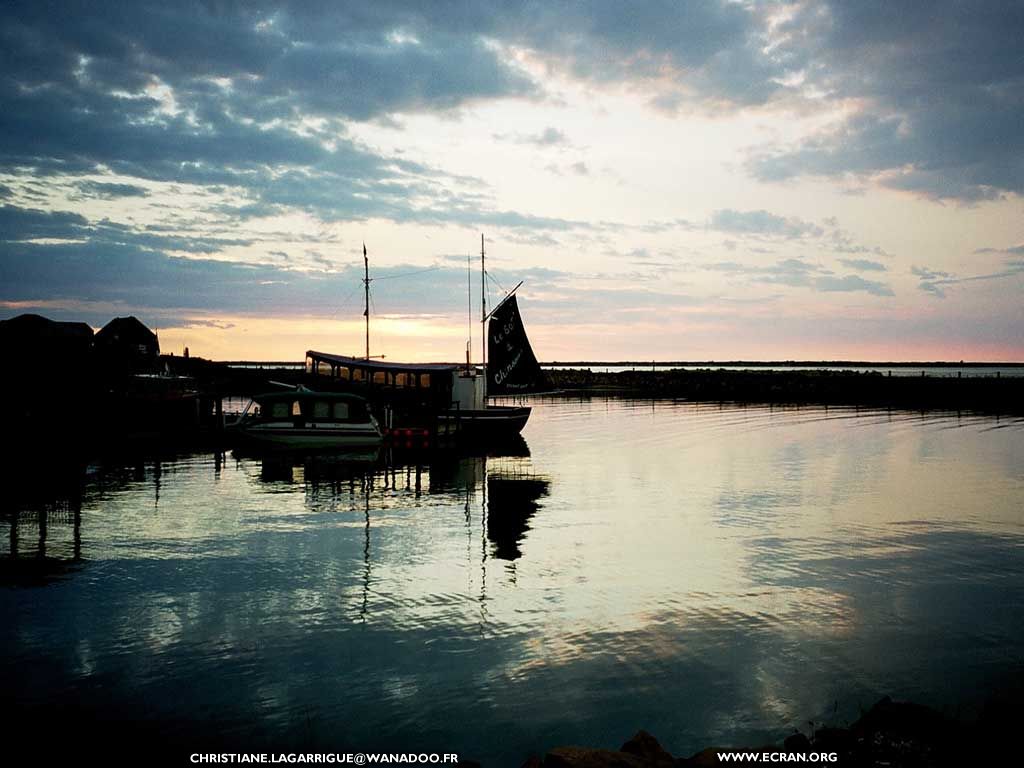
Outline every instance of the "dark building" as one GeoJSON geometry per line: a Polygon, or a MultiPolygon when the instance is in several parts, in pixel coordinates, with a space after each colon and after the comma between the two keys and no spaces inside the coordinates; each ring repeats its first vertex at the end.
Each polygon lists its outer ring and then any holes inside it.
{"type": "Polygon", "coordinates": [[[159,358],[159,343],[156,334],[134,316],[114,318],[95,335],[94,346],[97,356],[104,366],[109,369],[139,371],[155,370],[158,366],[159,358]]]}
{"type": "Polygon", "coordinates": [[[0,351],[6,364],[13,366],[26,366],[28,370],[41,371],[51,365],[64,366],[78,366],[88,361],[94,338],[92,329],[87,323],[75,322],[59,322],[34,314],[22,314],[11,319],[0,321],[0,351]]]}

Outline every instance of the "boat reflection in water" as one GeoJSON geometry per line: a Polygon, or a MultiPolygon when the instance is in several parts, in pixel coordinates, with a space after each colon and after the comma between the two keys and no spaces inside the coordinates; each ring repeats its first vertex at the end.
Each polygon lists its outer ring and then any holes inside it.
{"type": "Polygon", "coordinates": [[[541,508],[543,498],[549,494],[550,480],[536,473],[532,465],[528,446],[521,436],[516,435],[509,439],[474,451],[397,452],[392,450],[329,452],[298,454],[267,453],[259,457],[235,453],[239,461],[259,461],[259,482],[268,485],[304,485],[307,506],[321,508],[326,504],[362,505],[366,529],[365,556],[368,567],[371,554],[371,531],[376,510],[386,514],[403,508],[402,499],[408,495],[419,513],[429,513],[430,497],[450,500],[453,496],[462,500],[467,527],[477,518],[486,544],[479,556],[485,565],[489,558],[511,562],[523,556],[520,547],[530,528],[530,521],[541,508]]]}

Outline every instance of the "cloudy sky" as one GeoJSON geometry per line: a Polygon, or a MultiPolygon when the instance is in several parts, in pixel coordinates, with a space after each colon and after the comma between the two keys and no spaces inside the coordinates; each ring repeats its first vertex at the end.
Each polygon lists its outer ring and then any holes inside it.
{"type": "Polygon", "coordinates": [[[362,349],[362,242],[370,254],[373,283],[373,351],[397,360],[460,359],[467,336],[467,257],[473,255],[473,313],[479,314],[479,234],[486,236],[492,300],[523,279],[519,303],[540,359],[1024,359],[1024,6],[1018,1],[904,1],[495,2],[489,0],[334,2],[8,2],[0,10],[0,318],[28,312],[100,326],[115,315],[134,314],[159,332],[163,350],[223,359],[300,359],[307,347],[358,355],[362,349]]]}

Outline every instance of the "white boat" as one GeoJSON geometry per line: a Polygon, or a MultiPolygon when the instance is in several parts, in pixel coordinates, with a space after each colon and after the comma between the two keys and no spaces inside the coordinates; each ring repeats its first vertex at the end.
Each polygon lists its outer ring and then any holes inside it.
{"type": "Polygon", "coordinates": [[[349,393],[312,391],[301,386],[291,391],[268,393],[255,396],[232,428],[240,443],[258,447],[319,450],[350,447],[373,448],[380,445],[383,439],[379,424],[371,413],[365,399],[349,393]]]}

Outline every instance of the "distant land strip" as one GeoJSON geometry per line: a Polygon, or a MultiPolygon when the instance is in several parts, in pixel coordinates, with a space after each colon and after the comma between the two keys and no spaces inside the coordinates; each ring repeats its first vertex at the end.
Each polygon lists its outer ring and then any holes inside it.
{"type": "Polygon", "coordinates": [[[838,367],[857,368],[954,368],[963,367],[1024,368],[1024,362],[942,361],[858,361],[854,360],[810,361],[793,360],[777,361],[749,361],[745,360],[723,361],[641,361],[562,361],[540,362],[542,367],[663,367],[752,367],[811,367],[834,368],[838,367]]]}
{"type": "Polygon", "coordinates": [[[740,370],[661,368],[654,370],[649,366],[645,369],[611,372],[590,371],[585,368],[547,370],[553,388],[565,396],[606,396],[739,403],[832,405],[913,410],[971,411],[1000,415],[1024,415],[1024,376],[911,376],[887,375],[881,371],[799,370],[740,370]]]}

